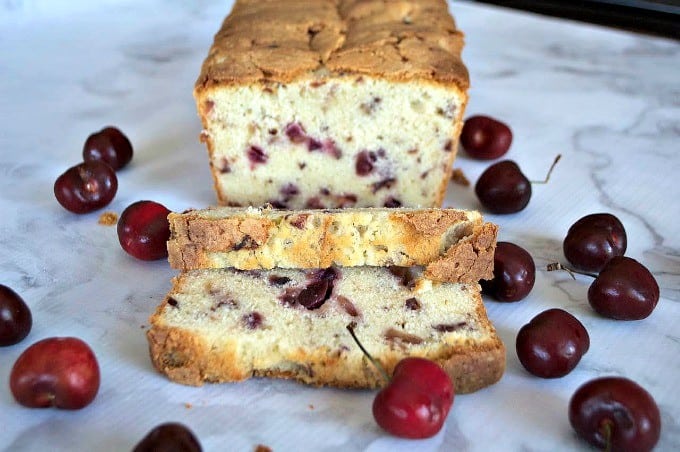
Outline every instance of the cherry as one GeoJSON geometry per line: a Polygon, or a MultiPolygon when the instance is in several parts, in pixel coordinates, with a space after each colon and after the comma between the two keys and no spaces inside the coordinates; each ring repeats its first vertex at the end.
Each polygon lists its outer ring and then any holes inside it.
{"type": "Polygon", "coordinates": [[[484,293],[493,297],[499,301],[508,302],[512,302],[521,300],[527,296],[533,288],[535,280],[535,264],[530,254],[523,248],[510,242],[504,242],[502,241],[497,243],[494,258],[494,276],[492,280],[488,281],[482,280],[480,283],[484,293]]]}
{"type": "Polygon", "coordinates": [[[504,160],[490,166],[482,173],[475,186],[475,192],[483,206],[491,212],[499,214],[505,214],[518,212],[522,210],[528,205],[532,192],[531,183],[527,177],[522,173],[518,165],[514,161],[508,160],[504,160]]]}
{"type": "Polygon", "coordinates": [[[21,297],[10,288],[4,285],[0,284],[0,346],[8,346],[16,344],[23,340],[29,333],[32,327],[32,315],[29,308],[21,297]]]}
{"type": "Polygon", "coordinates": [[[157,425],[134,447],[133,452],[198,452],[202,451],[201,445],[192,431],[183,424],[175,422],[171,422],[157,425]]]}
{"type": "Polygon", "coordinates": [[[502,214],[516,213],[524,209],[529,203],[532,193],[532,183],[547,183],[556,164],[561,159],[561,155],[557,155],[543,181],[530,181],[522,172],[516,162],[509,160],[504,160],[491,165],[482,173],[475,186],[475,192],[482,205],[491,213],[502,214]]]}
{"type": "Polygon", "coordinates": [[[579,387],[570,400],[568,412],[570,423],[578,435],[595,447],[613,451],[651,451],[660,438],[661,422],[659,409],[652,396],[643,388],[631,380],[621,377],[602,377],[590,381],[579,387]]]}
{"type": "Polygon", "coordinates": [[[80,409],[92,402],[98,391],[100,383],[100,372],[96,357],[88,345],[80,339],[69,337],[54,337],[41,340],[28,347],[18,358],[10,372],[10,389],[18,403],[28,407],[37,408],[55,407],[65,409],[80,409]]]}
{"type": "Polygon", "coordinates": [[[608,262],[591,285],[588,291],[588,300],[593,309],[601,315],[609,318],[621,320],[639,320],[648,317],[657,305],[660,295],[660,289],[654,277],[647,268],[637,261],[631,258],[622,256],[615,256],[608,262]]]}
{"type": "Polygon", "coordinates": [[[114,170],[108,165],[100,160],[81,163],[70,168],[56,179],[54,186],[54,194],[60,204],[69,211],[79,214],[88,213],[101,208],[109,204],[117,192],[118,182],[114,170]]]}
{"type": "Polygon", "coordinates": [[[102,161],[106,163],[115,170],[121,169],[131,161],[133,154],[133,148],[128,138],[117,128],[109,126],[97,132],[92,134],[86,139],[83,149],[83,157],[84,161],[102,161]]]}
{"type": "Polygon", "coordinates": [[[167,216],[171,213],[166,207],[153,201],[138,201],[127,207],[121,214],[117,227],[118,238],[122,248],[129,254],[141,260],[156,260],[168,257],[166,242],[170,239],[170,230],[167,216]]]}
{"type": "Polygon", "coordinates": [[[471,157],[482,160],[489,160],[498,158],[505,154],[509,149],[512,141],[512,133],[509,127],[504,123],[490,117],[481,115],[469,117],[464,124],[461,133],[460,141],[463,148],[471,157]]]}
{"type": "Polygon", "coordinates": [[[589,348],[590,342],[588,333],[579,320],[569,313],[561,309],[554,308],[544,311],[536,316],[519,330],[516,340],[516,352],[521,363],[531,374],[544,378],[559,378],[572,371],[589,348]]]}
{"type": "Polygon", "coordinates": [[[373,414],[378,425],[388,432],[398,437],[418,439],[431,437],[440,431],[453,403],[454,395],[454,389],[450,377],[438,364],[428,359],[413,357],[409,357],[401,360],[395,367],[390,383],[378,393],[373,403],[373,414]]]}
{"type": "Polygon", "coordinates": [[[403,438],[419,439],[431,437],[440,431],[452,406],[455,394],[451,379],[444,369],[436,363],[428,359],[416,357],[408,357],[397,362],[391,380],[382,367],[366,351],[356,337],[353,330],[354,323],[347,326],[352,336],[366,356],[381,372],[388,383],[375,397],[372,408],[373,416],[380,427],[391,434],[403,438]]]}
{"type": "Polygon", "coordinates": [[[590,272],[600,272],[611,258],[624,255],[627,245],[627,238],[625,230],[621,222],[613,215],[606,213],[597,213],[582,217],[570,227],[563,243],[563,249],[566,259],[577,269],[590,272]]]}

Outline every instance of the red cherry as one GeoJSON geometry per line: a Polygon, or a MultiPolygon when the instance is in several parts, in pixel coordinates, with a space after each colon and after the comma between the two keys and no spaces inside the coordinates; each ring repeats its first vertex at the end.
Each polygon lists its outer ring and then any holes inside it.
{"type": "Polygon", "coordinates": [[[96,357],[88,345],[80,339],[68,337],[42,339],[29,347],[19,356],[12,369],[10,376],[10,389],[18,403],[28,407],[37,408],[55,407],[65,409],[80,409],[92,402],[98,391],[100,383],[100,372],[96,357]]]}
{"type": "Polygon", "coordinates": [[[436,362],[422,358],[411,357],[401,360],[396,366],[390,383],[378,393],[373,404],[373,414],[378,425],[388,432],[399,437],[416,439],[432,437],[440,431],[452,406],[454,398],[454,389],[450,377],[436,362]]]}
{"type": "Polygon", "coordinates": [[[156,426],[134,447],[133,452],[198,452],[202,451],[202,447],[195,435],[188,427],[183,424],[175,422],[169,422],[156,426]]]}
{"type": "Polygon", "coordinates": [[[117,231],[121,247],[129,254],[141,260],[157,260],[168,257],[166,242],[170,239],[170,230],[167,216],[171,213],[164,205],[151,201],[138,201],[127,207],[120,216],[117,227],[117,231]]]}
{"type": "Polygon", "coordinates": [[[21,297],[10,288],[4,285],[0,284],[0,346],[7,346],[16,344],[23,340],[30,332],[32,325],[32,315],[29,308],[21,297]]]}
{"type": "Polygon", "coordinates": [[[595,311],[605,317],[620,320],[639,320],[648,317],[656,307],[660,296],[660,290],[655,278],[647,268],[634,259],[623,256],[615,256],[607,263],[588,289],[588,301],[595,311]]]}
{"type": "Polygon", "coordinates": [[[114,170],[107,164],[101,161],[90,161],[81,163],[70,168],[56,179],[54,186],[54,193],[57,200],[65,209],[78,214],[88,213],[101,208],[109,204],[117,193],[118,183],[114,170]]]}
{"type": "Polygon", "coordinates": [[[631,380],[621,377],[602,377],[590,381],[579,387],[570,400],[568,412],[570,423],[578,435],[597,448],[615,451],[637,451],[642,452],[651,451],[659,440],[661,428],[661,419],[659,409],[653,397],[643,388],[631,380]]]}
{"type": "Polygon", "coordinates": [[[84,161],[102,160],[115,170],[121,169],[131,161],[133,154],[133,148],[128,138],[117,128],[110,126],[90,135],[85,142],[83,150],[83,157],[84,161]]]}
{"type": "Polygon", "coordinates": [[[460,139],[462,147],[471,157],[482,160],[489,160],[498,158],[505,154],[510,147],[512,140],[512,133],[509,127],[504,123],[490,117],[481,115],[471,117],[466,120],[462,129],[460,139]]]}
{"type": "Polygon", "coordinates": [[[579,320],[569,313],[561,309],[554,308],[541,312],[519,330],[516,339],[516,352],[521,363],[531,374],[544,378],[559,378],[571,372],[589,349],[590,343],[588,332],[579,320]]]}
{"type": "Polygon", "coordinates": [[[576,269],[589,272],[600,272],[609,261],[615,256],[624,256],[627,246],[627,236],[623,225],[617,217],[608,213],[597,213],[582,217],[570,227],[564,240],[563,245],[564,254],[567,259],[576,269]]]}

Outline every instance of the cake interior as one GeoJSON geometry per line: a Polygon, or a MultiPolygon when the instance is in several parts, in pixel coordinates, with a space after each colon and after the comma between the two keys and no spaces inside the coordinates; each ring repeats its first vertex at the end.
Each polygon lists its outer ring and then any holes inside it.
{"type": "Polygon", "coordinates": [[[322,367],[344,362],[334,371],[353,372],[362,369],[375,372],[347,331],[347,325],[353,323],[356,334],[366,349],[389,369],[403,356],[422,356],[431,359],[446,359],[457,347],[469,351],[492,342],[496,336],[486,316],[477,285],[437,284],[419,278],[415,269],[399,268],[355,267],[342,269],[310,270],[279,269],[263,271],[240,271],[229,269],[191,271],[182,274],[180,282],[169,295],[155,326],[180,329],[194,336],[203,338],[206,353],[230,360],[229,366],[245,370],[243,377],[265,373],[309,372],[318,374],[324,371],[322,367]]]}
{"type": "Polygon", "coordinates": [[[310,78],[285,84],[274,83],[214,87],[199,91],[197,103],[204,120],[203,140],[207,141],[211,164],[220,204],[238,206],[271,204],[278,208],[310,208],[382,206],[411,206],[434,207],[440,204],[455,154],[460,120],[466,98],[457,88],[435,83],[419,81],[396,82],[365,76],[326,76],[319,72],[310,78]]]}

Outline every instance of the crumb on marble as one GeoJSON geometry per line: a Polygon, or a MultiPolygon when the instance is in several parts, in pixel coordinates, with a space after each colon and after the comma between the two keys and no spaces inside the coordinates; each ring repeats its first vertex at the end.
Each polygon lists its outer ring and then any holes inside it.
{"type": "Polygon", "coordinates": [[[117,224],[118,219],[118,215],[114,212],[113,212],[107,211],[109,212],[105,212],[100,215],[98,220],[98,224],[106,226],[112,226],[117,224]]]}
{"type": "Polygon", "coordinates": [[[258,444],[255,448],[255,452],[272,452],[272,449],[266,445],[258,444]]]}
{"type": "Polygon", "coordinates": [[[187,409],[189,409],[193,408],[193,405],[192,404],[187,402],[188,403],[184,403],[184,407],[187,409]]]}
{"type": "Polygon", "coordinates": [[[309,404],[308,407],[310,410],[314,410],[315,408],[313,404],[309,404]]]}
{"type": "Polygon", "coordinates": [[[468,178],[467,178],[461,168],[454,168],[452,172],[451,178],[452,182],[453,182],[459,185],[467,187],[470,186],[470,182],[468,178]]]}

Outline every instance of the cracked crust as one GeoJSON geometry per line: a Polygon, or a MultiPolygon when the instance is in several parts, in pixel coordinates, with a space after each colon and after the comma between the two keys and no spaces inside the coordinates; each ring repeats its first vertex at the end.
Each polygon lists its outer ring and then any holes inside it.
{"type": "Polygon", "coordinates": [[[493,261],[497,232],[497,225],[483,222],[479,212],[454,209],[381,209],[377,208],[297,211],[248,208],[216,208],[181,213],[172,213],[169,217],[171,236],[168,244],[169,260],[172,267],[182,270],[233,267],[243,270],[282,268],[325,268],[332,265],[345,266],[425,266],[425,277],[437,281],[475,283],[482,279],[492,279],[493,261]]]}
{"type": "Polygon", "coordinates": [[[247,84],[261,82],[285,83],[322,71],[338,74],[362,74],[400,81],[419,79],[436,83],[452,84],[464,91],[470,86],[468,73],[460,58],[464,36],[457,28],[444,0],[396,1],[372,0],[319,0],[312,2],[304,0],[238,0],[215,37],[214,42],[196,83],[197,91],[219,84],[247,84]]]}
{"type": "MultiPolygon", "coordinates": [[[[215,284],[232,284],[234,276],[229,271],[211,270],[185,273],[175,278],[173,289],[151,317],[151,327],[147,332],[150,355],[155,368],[176,383],[197,386],[207,383],[238,382],[254,377],[264,377],[293,379],[309,385],[345,388],[376,388],[384,386],[385,382],[381,375],[354,345],[344,327],[351,319],[330,309],[316,319],[334,319],[312,331],[315,316],[314,311],[297,311],[279,306],[272,307],[264,331],[250,331],[234,325],[225,314],[221,316],[211,309],[196,308],[196,304],[210,307],[210,294],[215,284]],[[314,345],[305,345],[309,340],[302,340],[300,345],[285,344],[292,340],[285,324],[290,324],[300,335],[317,339],[314,345]],[[272,336],[265,341],[259,334],[272,336]],[[269,348],[273,340],[278,346],[269,348]],[[319,336],[321,330],[327,337],[319,336]]],[[[446,283],[417,294],[423,306],[439,300],[434,293],[446,292],[456,306],[465,305],[460,315],[476,326],[474,333],[465,330],[443,333],[440,338],[413,342],[398,340],[388,347],[369,327],[375,326],[376,318],[366,319],[362,330],[360,316],[357,334],[390,374],[399,361],[408,356],[421,356],[439,363],[452,378],[457,394],[470,393],[495,383],[502,377],[505,367],[505,347],[488,319],[481,298],[478,285],[463,285],[446,283]]],[[[367,312],[369,304],[374,303],[370,287],[364,287],[365,300],[354,299],[360,311],[367,312]]],[[[247,300],[248,309],[264,309],[265,299],[247,300]]],[[[446,315],[451,311],[445,310],[436,314],[428,313],[425,322],[441,321],[442,312],[446,315]]],[[[264,272],[255,276],[265,280],[272,274],[264,272]]],[[[237,310],[233,318],[242,314],[237,310]]],[[[367,281],[362,273],[360,280],[367,281]]]]}

